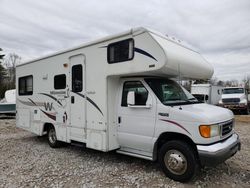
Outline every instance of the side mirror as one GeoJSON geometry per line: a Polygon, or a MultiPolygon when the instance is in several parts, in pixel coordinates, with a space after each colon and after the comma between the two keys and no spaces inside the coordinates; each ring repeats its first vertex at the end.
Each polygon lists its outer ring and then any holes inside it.
{"type": "Polygon", "coordinates": [[[205,95],[205,99],[207,102],[209,98],[208,95],[205,95]]]}
{"type": "Polygon", "coordinates": [[[151,96],[151,95],[148,94],[148,97],[146,102],[146,106],[147,108],[151,108],[153,104],[153,100],[151,96]]]}
{"type": "Polygon", "coordinates": [[[127,102],[128,106],[132,106],[135,105],[135,92],[133,91],[129,91],[127,97],[127,102]]]}

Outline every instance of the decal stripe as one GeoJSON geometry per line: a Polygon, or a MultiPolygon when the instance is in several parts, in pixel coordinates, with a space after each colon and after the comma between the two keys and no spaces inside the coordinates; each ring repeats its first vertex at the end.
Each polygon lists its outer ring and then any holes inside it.
{"type": "Polygon", "coordinates": [[[173,124],[179,127],[184,130],[189,134],[191,135],[191,133],[181,125],[178,123],[170,120],[160,119],[162,121],[168,122],[173,124]]]}
{"type": "Polygon", "coordinates": [[[56,116],[53,115],[46,112],[41,109],[40,109],[43,113],[53,120],[56,121],[56,116]]]}
{"type": "Polygon", "coordinates": [[[51,98],[56,101],[56,102],[62,106],[61,102],[53,96],[45,93],[39,93],[39,94],[47,96],[51,98]]]}
{"type": "Polygon", "coordinates": [[[44,103],[42,102],[35,102],[29,98],[27,98],[31,101],[23,101],[19,99],[18,100],[19,102],[25,105],[30,106],[44,106],[44,103]]]}
{"type": "Polygon", "coordinates": [[[36,107],[37,105],[34,101],[29,98],[28,98],[36,107]]]}
{"type": "Polygon", "coordinates": [[[23,101],[18,99],[19,102],[25,105],[29,106],[33,106],[35,105],[31,102],[27,101],[23,101]]]}
{"type": "Polygon", "coordinates": [[[145,51],[141,49],[135,47],[134,50],[136,52],[149,57],[155,60],[156,61],[157,61],[156,58],[155,59],[152,55],[145,51]]]}
{"type": "MultiPolygon", "coordinates": [[[[103,114],[101,110],[95,102],[88,97],[87,96],[87,101],[91,103],[103,116],[103,114]]],[[[72,92],[76,94],[77,94],[82,97],[85,98],[86,98],[85,95],[81,94],[82,93],[72,92]]]]}
{"type": "MultiPolygon", "coordinates": [[[[136,52],[149,57],[150,58],[154,59],[156,61],[158,60],[153,56],[147,52],[139,48],[134,47],[134,52],[136,52]]],[[[100,46],[102,47],[98,47],[101,48],[106,48],[109,46],[100,46]]]]}

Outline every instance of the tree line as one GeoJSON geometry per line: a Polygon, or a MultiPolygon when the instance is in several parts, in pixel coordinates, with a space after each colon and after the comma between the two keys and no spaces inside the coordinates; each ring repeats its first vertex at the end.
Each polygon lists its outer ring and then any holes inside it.
{"type": "Polygon", "coordinates": [[[16,65],[20,63],[21,61],[21,57],[18,55],[14,53],[6,54],[8,55],[4,54],[2,48],[0,48],[0,99],[4,98],[5,91],[8,90],[17,88],[15,87],[16,73],[15,75],[16,69],[16,65]]]}

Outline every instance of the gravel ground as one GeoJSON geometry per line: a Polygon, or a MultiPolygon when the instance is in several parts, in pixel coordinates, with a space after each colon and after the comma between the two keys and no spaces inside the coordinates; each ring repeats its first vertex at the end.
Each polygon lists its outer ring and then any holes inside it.
{"type": "Polygon", "coordinates": [[[236,129],[241,138],[242,144],[242,150],[233,157],[222,164],[214,168],[204,168],[201,172],[194,180],[188,183],[184,184],[171,180],[164,175],[157,163],[144,160],[121,155],[112,152],[108,153],[104,153],[76,146],[68,146],[57,149],[50,148],[45,137],[38,137],[28,132],[22,130],[15,127],[15,119],[0,119],[0,187],[250,187],[250,123],[246,123],[237,121],[236,125],[236,129]]]}

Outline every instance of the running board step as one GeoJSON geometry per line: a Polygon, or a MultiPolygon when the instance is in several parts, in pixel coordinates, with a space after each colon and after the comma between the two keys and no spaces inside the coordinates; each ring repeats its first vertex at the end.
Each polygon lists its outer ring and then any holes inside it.
{"type": "Polygon", "coordinates": [[[116,152],[120,154],[122,154],[130,156],[144,159],[153,161],[152,157],[147,156],[135,153],[125,151],[121,150],[117,150],[116,152]]]}

